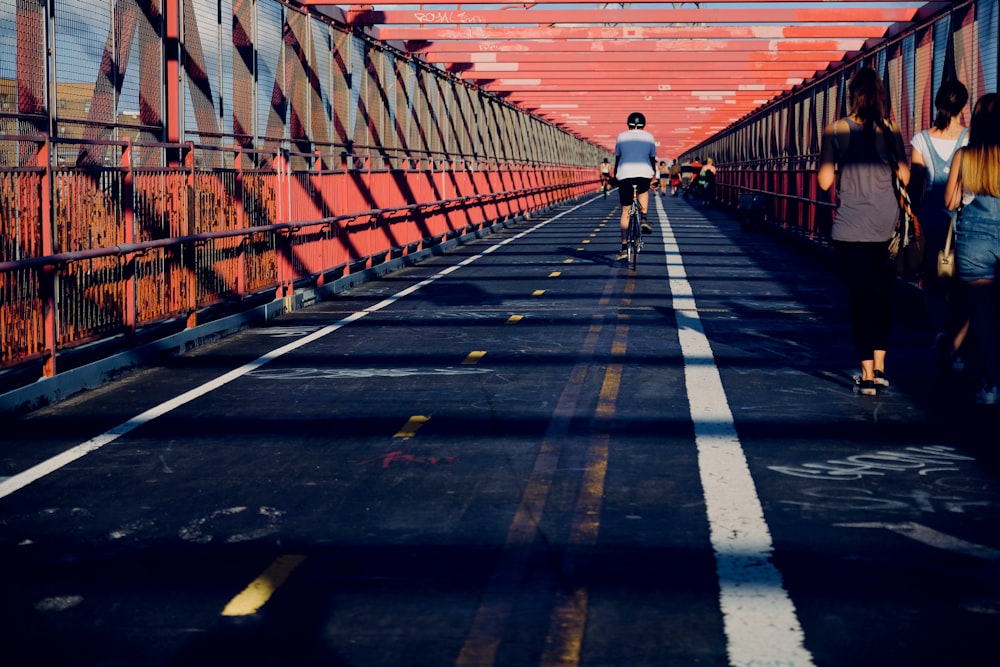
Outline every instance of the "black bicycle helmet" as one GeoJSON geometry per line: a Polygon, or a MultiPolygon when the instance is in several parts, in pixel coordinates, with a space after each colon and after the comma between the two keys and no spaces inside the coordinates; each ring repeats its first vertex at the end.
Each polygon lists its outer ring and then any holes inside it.
{"type": "Polygon", "coordinates": [[[645,116],[639,112],[633,112],[628,117],[627,124],[630,129],[639,129],[644,128],[646,121],[645,116]]]}

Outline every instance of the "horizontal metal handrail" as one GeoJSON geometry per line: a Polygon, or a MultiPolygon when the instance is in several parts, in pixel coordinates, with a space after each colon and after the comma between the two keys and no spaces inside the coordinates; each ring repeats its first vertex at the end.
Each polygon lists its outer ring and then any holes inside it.
{"type": "Polygon", "coordinates": [[[49,266],[56,266],[84,260],[141,253],[152,249],[207,242],[212,240],[288,230],[295,231],[302,229],[325,226],[339,222],[366,218],[372,220],[394,214],[434,208],[455,207],[486,200],[550,191],[564,186],[549,185],[506,192],[467,196],[401,206],[373,209],[314,220],[289,222],[181,236],[135,243],[119,244],[108,247],[60,253],[17,260],[0,262],[0,273],[49,266]]]}

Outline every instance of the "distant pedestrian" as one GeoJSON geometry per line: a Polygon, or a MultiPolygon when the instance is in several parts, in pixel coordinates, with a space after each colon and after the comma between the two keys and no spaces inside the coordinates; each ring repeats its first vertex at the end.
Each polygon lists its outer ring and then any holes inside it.
{"type": "Polygon", "coordinates": [[[681,168],[679,163],[675,160],[673,160],[669,170],[671,193],[672,196],[677,196],[681,185],[681,168]]]}
{"type": "Polygon", "coordinates": [[[699,183],[701,191],[702,205],[710,205],[714,199],[717,170],[712,157],[708,157],[705,164],[702,167],[699,177],[699,183]]]}

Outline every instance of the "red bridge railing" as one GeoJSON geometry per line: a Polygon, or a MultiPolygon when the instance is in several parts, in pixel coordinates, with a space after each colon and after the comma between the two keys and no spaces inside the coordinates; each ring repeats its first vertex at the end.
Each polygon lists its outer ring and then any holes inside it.
{"type": "Polygon", "coordinates": [[[211,306],[237,307],[253,296],[284,298],[303,285],[321,286],[329,281],[429,247],[441,242],[594,190],[594,168],[483,161],[472,156],[390,155],[356,147],[336,154],[250,151],[185,144],[181,146],[102,141],[119,155],[117,163],[83,167],[52,158],[60,142],[44,137],[2,137],[0,141],[17,143],[20,153],[34,155],[23,167],[0,167],[0,224],[5,231],[0,252],[0,369],[40,361],[43,376],[55,375],[60,353],[94,341],[133,336],[144,327],[175,320],[190,328],[211,306]],[[171,149],[183,157],[176,166],[144,166],[151,156],[171,149]]]}

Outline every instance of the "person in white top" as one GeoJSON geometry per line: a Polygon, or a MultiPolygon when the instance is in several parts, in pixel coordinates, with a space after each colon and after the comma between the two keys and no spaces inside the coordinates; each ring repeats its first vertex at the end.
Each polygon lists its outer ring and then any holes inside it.
{"type": "Polygon", "coordinates": [[[633,184],[635,188],[641,212],[641,231],[645,234],[651,233],[652,229],[648,222],[647,213],[649,190],[652,182],[656,176],[656,145],[653,136],[645,129],[646,119],[642,113],[634,112],[628,116],[627,123],[629,129],[619,134],[616,141],[614,175],[617,182],[622,210],[620,221],[621,239],[622,247],[617,257],[620,261],[627,258],[626,242],[628,223],[628,214],[633,198],[633,184]]]}
{"type": "Polygon", "coordinates": [[[960,280],[938,277],[936,267],[938,252],[943,249],[952,215],[945,205],[944,194],[952,158],[956,151],[968,143],[968,129],[962,123],[962,116],[968,105],[969,95],[966,87],[959,81],[952,79],[943,82],[935,96],[936,116],[932,127],[916,134],[912,137],[911,180],[908,189],[925,238],[926,256],[922,284],[928,320],[936,334],[935,342],[939,372],[962,371],[965,365],[959,354],[968,330],[968,310],[960,280]]]}
{"type": "Polygon", "coordinates": [[[608,158],[604,158],[600,166],[601,190],[603,193],[606,199],[611,186],[611,165],[609,162],[608,158]]]}

